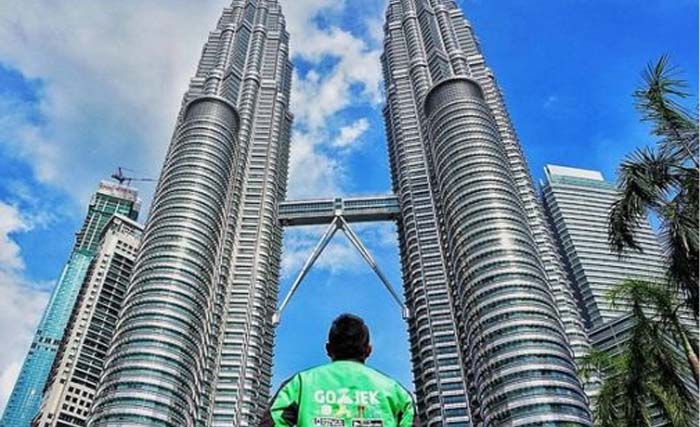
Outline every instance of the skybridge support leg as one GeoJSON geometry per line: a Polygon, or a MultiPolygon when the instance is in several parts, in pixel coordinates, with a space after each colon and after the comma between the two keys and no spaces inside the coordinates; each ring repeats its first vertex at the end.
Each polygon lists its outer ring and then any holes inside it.
{"type": "Polygon", "coordinates": [[[277,326],[280,322],[282,314],[286,307],[297,290],[299,286],[313,265],[330,241],[338,229],[339,227],[339,219],[336,217],[329,226],[308,259],[307,260],[293,283],[291,288],[280,307],[274,315],[272,319],[273,325],[277,326]]]}
{"type": "Polygon", "coordinates": [[[386,289],[400,308],[404,319],[408,319],[411,315],[408,309],[403,303],[400,297],[396,292],[388,279],[379,267],[375,260],[345,219],[341,215],[337,215],[333,220],[323,235],[297,276],[282,303],[272,318],[273,325],[276,326],[280,323],[282,314],[298,289],[301,283],[339,228],[340,228],[353,245],[360,253],[363,258],[379,278],[386,289]]]}
{"type": "Polygon", "coordinates": [[[340,217],[341,228],[344,233],[359,252],[370,267],[376,274],[386,289],[391,295],[401,310],[404,319],[408,319],[410,315],[408,308],[403,303],[388,279],[378,265],[367,248],[365,247],[360,239],[343,217],[340,217]]]}

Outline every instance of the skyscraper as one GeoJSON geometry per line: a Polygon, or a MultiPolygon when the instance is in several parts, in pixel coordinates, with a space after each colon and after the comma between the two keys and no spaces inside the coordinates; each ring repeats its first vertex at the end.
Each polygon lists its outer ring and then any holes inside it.
{"type": "Polygon", "coordinates": [[[279,4],[276,0],[234,0],[222,15],[204,47],[198,69],[186,93],[157,189],[120,321],[89,422],[91,426],[143,425],[160,426],[252,426],[267,403],[271,378],[273,334],[271,319],[275,309],[283,230],[277,220],[278,203],[285,198],[291,115],[288,110],[292,68],[288,58],[288,36],[279,4]]]}
{"type": "Polygon", "coordinates": [[[141,236],[142,226],[123,215],[115,214],[103,229],[99,246],[88,271],[56,358],[42,401],[41,408],[33,424],[38,427],[84,427],[102,371],[103,363],[110,344],[129,281],[141,236]]]}
{"type": "MultiPolygon", "coordinates": [[[[613,307],[607,294],[625,279],[657,281],[665,280],[664,255],[656,236],[646,218],[640,221],[636,230],[636,238],[642,252],[627,250],[621,256],[611,250],[608,241],[608,220],[611,207],[619,196],[615,185],[605,180],[600,171],[550,165],[545,166],[545,178],[542,184],[542,198],[547,218],[553,230],[569,275],[578,295],[578,301],[589,329],[588,333],[594,347],[612,356],[618,355],[624,351],[635,323],[631,313],[631,307],[619,299],[613,307]]],[[[685,310],[679,310],[679,316],[692,335],[697,337],[697,323],[693,315],[685,310]]],[[[652,425],[659,426],[669,425],[660,408],[652,406],[652,425]]],[[[697,396],[697,389],[689,370],[687,382],[689,390],[697,396]]],[[[683,351],[679,346],[679,357],[684,358],[683,351]]]]}
{"type": "Polygon", "coordinates": [[[0,426],[5,427],[27,427],[38,412],[43,391],[67,324],[89,267],[98,247],[102,230],[114,214],[120,214],[135,220],[138,216],[140,205],[137,193],[134,189],[107,182],[102,182],[90,203],[85,220],[77,236],[72,252],[55,288],[42,318],[7,405],[0,426]]]}
{"type": "MultiPolygon", "coordinates": [[[[523,155],[491,72],[487,68],[471,28],[453,0],[391,0],[388,5],[383,63],[388,100],[384,110],[395,194],[373,201],[391,206],[391,219],[398,218],[405,296],[411,314],[409,324],[413,367],[421,426],[590,426],[588,402],[575,371],[575,357],[587,354],[590,346],[577,311],[573,293],[544,220],[523,155]]],[[[234,0],[223,14],[204,48],[198,69],[187,91],[159,182],[132,279],[88,424],[93,427],[122,426],[250,426],[256,423],[269,397],[282,230],[278,209],[285,196],[291,115],[288,110],[291,73],[284,20],[277,0],[234,0]]],[[[286,204],[290,210],[308,208],[324,211],[313,222],[336,221],[345,199],[339,197],[325,201],[286,204]],[[333,212],[330,218],[324,208],[328,203],[333,212]]]]}
{"type": "Polygon", "coordinates": [[[623,258],[612,252],[608,242],[608,219],[610,210],[618,195],[615,185],[604,180],[601,172],[553,165],[546,165],[545,170],[545,180],[542,187],[542,197],[550,223],[555,231],[560,249],[566,260],[570,277],[579,293],[584,314],[590,329],[612,321],[630,312],[624,305],[613,306],[606,296],[617,284],[626,279],[657,280],[665,278],[664,258],[660,245],[647,220],[641,221],[637,231],[638,241],[642,251],[625,251],[623,258]]]}
{"type": "Polygon", "coordinates": [[[591,425],[588,403],[576,374],[572,349],[581,356],[591,348],[578,315],[572,292],[545,223],[524,157],[493,74],[487,66],[473,30],[453,0],[390,0],[387,12],[383,61],[387,100],[384,112],[394,188],[403,207],[399,227],[406,302],[414,315],[409,324],[416,390],[422,424],[427,426],[508,425],[591,425]]]}

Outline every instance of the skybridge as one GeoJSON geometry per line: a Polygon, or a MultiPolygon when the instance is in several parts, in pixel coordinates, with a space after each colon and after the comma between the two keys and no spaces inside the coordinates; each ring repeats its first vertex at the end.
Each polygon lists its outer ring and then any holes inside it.
{"type": "Polygon", "coordinates": [[[279,207],[279,220],[285,227],[296,226],[321,225],[330,224],[336,216],[342,216],[347,223],[363,222],[396,221],[400,213],[400,206],[397,197],[393,195],[384,195],[380,196],[355,197],[309,200],[287,201],[281,203],[279,207]]]}
{"type": "Polygon", "coordinates": [[[360,238],[350,226],[351,223],[381,222],[398,220],[400,213],[400,206],[398,198],[394,195],[355,197],[307,200],[286,201],[279,204],[279,221],[284,227],[321,225],[329,225],[296,277],[289,291],[273,317],[273,324],[279,324],[284,311],[298,289],[301,283],[337,231],[342,231],[375,273],[401,310],[403,316],[406,320],[411,315],[392,285],[360,238]]]}

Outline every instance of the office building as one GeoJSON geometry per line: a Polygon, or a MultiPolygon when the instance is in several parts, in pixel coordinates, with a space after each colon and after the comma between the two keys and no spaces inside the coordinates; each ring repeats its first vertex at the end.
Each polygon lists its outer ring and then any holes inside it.
{"type": "Polygon", "coordinates": [[[548,219],[557,237],[558,245],[565,260],[570,277],[577,291],[588,327],[594,328],[617,319],[630,311],[622,303],[613,308],[607,294],[619,283],[626,279],[659,280],[665,278],[664,255],[648,221],[641,220],[636,234],[641,251],[625,251],[621,257],[612,251],[608,242],[608,217],[613,204],[619,197],[615,185],[604,180],[601,172],[553,165],[547,165],[545,169],[545,180],[542,187],[542,196],[548,219]]]}
{"type": "Polygon", "coordinates": [[[398,223],[413,368],[421,426],[481,427],[562,425],[587,427],[592,423],[583,384],[576,375],[575,359],[591,350],[571,289],[543,215],[523,154],[492,72],[488,69],[471,27],[453,0],[389,0],[383,61],[387,98],[384,110],[395,198],[337,198],[306,202],[287,201],[285,210],[317,209],[314,219],[288,212],[282,219],[278,208],[285,199],[291,116],[288,110],[291,70],[283,15],[277,0],[233,0],[205,44],[197,72],[187,91],[160,179],[120,321],[88,424],[93,427],[122,426],[255,426],[269,396],[283,224],[335,222],[340,214],[358,218],[394,219],[398,223]],[[355,210],[374,211],[360,216],[355,210]]]}
{"type": "Polygon", "coordinates": [[[277,0],[234,0],[224,11],[204,47],[199,65],[186,94],[162,171],[120,322],[115,332],[112,357],[107,360],[89,426],[255,426],[269,398],[274,331],[270,320],[276,305],[283,229],[277,220],[278,203],[285,198],[291,117],[288,107],[292,72],[284,18],[277,0]]]}
{"type": "Polygon", "coordinates": [[[120,214],[132,219],[137,219],[140,207],[140,202],[136,191],[128,187],[103,181],[91,200],[85,220],[77,236],[73,249],[54,290],[39,325],[28,354],[25,359],[0,423],[1,427],[28,427],[39,409],[42,394],[67,325],[87,272],[88,268],[96,253],[103,229],[113,215],[120,214]]]}
{"type": "Polygon", "coordinates": [[[84,427],[90,409],[117,322],[127,288],[141,238],[142,226],[127,217],[116,213],[103,230],[99,246],[91,263],[63,339],[44,393],[41,408],[33,423],[34,427],[84,427]]]}
{"type": "Polygon", "coordinates": [[[558,258],[540,208],[526,162],[492,71],[488,68],[473,29],[454,0],[390,0],[387,12],[383,60],[387,102],[384,110],[394,189],[403,207],[399,228],[406,300],[414,316],[409,322],[416,387],[422,426],[440,426],[591,425],[587,400],[573,360],[591,349],[578,314],[573,293],[558,258]]]}

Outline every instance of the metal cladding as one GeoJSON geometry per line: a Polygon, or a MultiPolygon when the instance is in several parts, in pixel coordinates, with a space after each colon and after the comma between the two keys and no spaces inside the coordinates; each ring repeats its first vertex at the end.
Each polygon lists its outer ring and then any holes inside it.
{"type": "Polygon", "coordinates": [[[560,322],[534,240],[528,230],[527,217],[517,194],[505,151],[499,139],[498,129],[477,83],[465,78],[454,78],[438,83],[427,96],[425,105],[430,131],[430,141],[436,182],[440,190],[440,205],[444,213],[446,248],[453,263],[457,303],[463,312],[463,326],[472,370],[485,425],[499,425],[517,420],[521,423],[586,421],[588,417],[586,402],[583,398],[568,344],[560,322]],[[540,380],[539,390],[533,390],[532,378],[540,380]],[[514,399],[522,394],[527,398],[514,399]],[[539,408],[547,408],[544,415],[539,408]]]}
{"type": "Polygon", "coordinates": [[[220,238],[226,227],[225,203],[237,153],[236,136],[238,121],[234,107],[224,100],[209,96],[196,99],[187,106],[182,123],[177,130],[164,167],[125,304],[95,407],[94,426],[109,425],[117,420],[155,420],[176,425],[192,425],[205,390],[207,352],[211,345],[212,306],[216,303],[216,289],[213,285],[222,248],[220,238]]]}
{"type": "Polygon", "coordinates": [[[88,426],[224,427],[255,426],[269,399],[274,331],[272,319],[276,309],[283,225],[336,221],[339,211],[361,221],[387,217],[398,222],[414,378],[422,427],[591,426],[584,389],[575,373],[574,356],[585,355],[591,348],[576,310],[573,295],[545,223],[523,155],[492,73],[486,66],[471,28],[453,0],[389,0],[383,61],[387,100],[384,112],[395,196],[285,202],[290,130],[289,97],[292,71],[284,20],[277,0],[235,0],[224,12],[204,48],[197,72],[190,84],[162,172],[131,283],[88,426]]]}
{"type": "Polygon", "coordinates": [[[635,234],[642,251],[626,251],[623,258],[611,250],[608,241],[608,217],[610,209],[619,196],[615,184],[605,181],[600,172],[550,165],[546,165],[542,192],[542,197],[547,216],[557,236],[557,241],[565,260],[573,282],[580,293],[584,312],[590,328],[597,328],[630,313],[629,307],[625,303],[611,304],[607,296],[611,289],[623,280],[631,278],[645,280],[663,280],[665,273],[663,251],[647,219],[640,221],[635,234]]]}
{"type": "Polygon", "coordinates": [[[140,205],[137,193],[134,189],[103,181],[91,200],[86,217],[78,234],[70,257],[64,268],[39,324],[30,349],[24,362],[0,423],[1,427],[28,426],[39,411],[42,397],[42,392],[45,388],[62,339],[84,282],[89,267],[97,251],[104,228],[115,214],[120,214],[135,220],[138,216],[140,205]]]}
{"type": "Polygon", "coordinates": [[[88,425],[93,426],[246,426],[255,424],[269,397],[274,333],[271,322],[276,306],[282,232],[277,217],[277,207],[286,194],[288,147],[292,117],[288,110],[292,68],[288,58],[288,36],[277,0],[235,0],[223,13],[215,30],[209,34],[195,77],[191,81],[161,175],[123,311],[88,425]]]}
{"type": "Polygon", "coordinates": [[[471,27],[453,0],[391,0],[388,6],[383,61],[387,98],[385,115],[394,189],[401,204],[400,239],[407,304],[415,316],[409,322],[418,407],[423,426],[480,426],[571,425],[589,426],[591,422],[586,396],[575,372],[574,356],[583,356],[591,349],[571,289],[543,217],[523,154],[492,72],[487,67],[471,27]]]}

